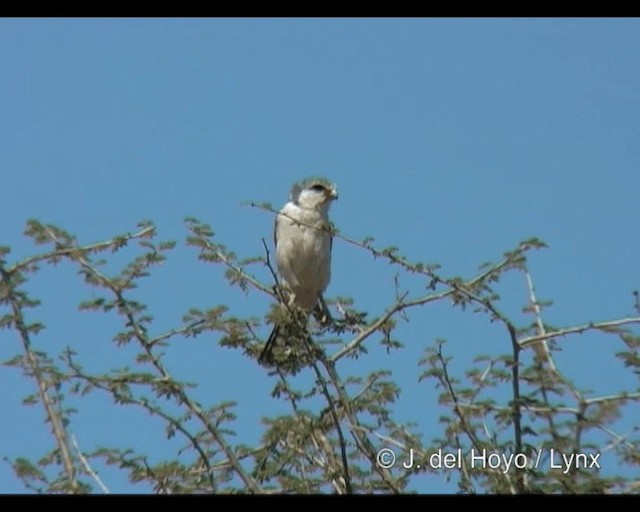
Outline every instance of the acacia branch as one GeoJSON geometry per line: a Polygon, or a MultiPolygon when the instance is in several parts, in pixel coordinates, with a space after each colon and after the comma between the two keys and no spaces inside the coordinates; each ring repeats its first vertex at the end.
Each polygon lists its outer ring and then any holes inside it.
{"type": "MultiPolygon", "coordinates": [[[[339,401],[351,426],[350,431],[360,451],[365,455],[372,465],[372,469],[378,473],[389,488],[395,493],[401,492],[388,470],[380,466],[377,461],[373,444],[362,430],[356,414],[353,411],[351,406],[352,402],[348,395],[332,361],[322,355],[322,362],[327,371],[338,396],[339,401]]],[[[334,410],[331,414],[335,414],[334,410]]]]}
{"type": "MultiPolygon", "coordinates": [[[[69,251],[66,255],[72,259],[78,261],[83,268],[99,280],[103,286],[111,291],[117,300],[118,310],[127,318],[127,325],[131,327],[135,337],[145,352],[154,367],[166,382],[174,382],[169,372],[152,350],[152,343],[145,333],[128,302],[124,297],[121,289],[89,263],[85,257],[73,251],[69,251]]],[[[176,385],[174,389],[180,402],[198,418],[225,453],[227,457],[231,462],[236,472],[252,492],[259,492],[260,488],[242,466],[231,448],[218,430],[208,419],[202,410],[184,391],[181,386],[176,385]]],[[[47,232],[53,241],[57,243],[57,237],[47,228],[47,232]]]]}
{"type": "Polygon", "coordinates": [[[164,420],[187,438],[190,443],[199,456],[203,464],[207,468],[210,483],[212,489],[216,489],[207,455],[195,436],[190,433],[179,421],[158,407],[151,404],[145,398],[136,398],[127,394],[120,393],[117,388],[112,385],[115,381],[111,379],[101,379],[84,374],[81,369],[73,360],[70,353],[66,352],[66,362],[73,372],[72,377],[87,382],[96,388],[111,394],[116,401],[125,404],[134,404],[144,409],[151,414],[158,416],[164,420]]]}
{"type": "MultiPolygon", "coordinates": [[[[297,403],[298,399],[292,393],[288,382],[283,372],[279,368],[276,371],[284,387],[285,395],[290,403],[295,416],[301,424],[303,424],[308,431],[314,447],[321,455],[324,451],[325,459],[318,456],[310,456],[303,451],[302,448],[293,445],[289,442],[281,441],[287,448],[301,455],[306,457],[313,463],[324,469],[327,474],[331,474],[332,471],[336,473],[343,473],[347,476],[342,478],[342,486],[340,486],[338,481],[332,477],[332,484],[338,493],[347,492],[351,495],[352,491],[348,468],[344,466],[346,460],[344,440],[339,422],[336,427],[339,433],[341,452],[343,455],[342,464],[337,463],[331,446],[321,428],[310,422],[308,417],[300,413],[297,403]]],[[[328,396],[331,405],[330,410],[334,412],[333,403],[328,396]]],[[[334,426],[337,419],[334,413],[332,418],[334,421],[334,426]]]]}
{"type": "MultiPolygon", "coordinates": [[[[375,258],[382,258],[387,260],[392,263],[400,266],[409,272],[423,275],[430,278],[436,283],[451,286],[451,281],[440,277],[435,274],[433,269],[438,267],[438,265],[433,265],[413,264],[404,259],[397,256],[391,251],[387,249],[377,249],[368,243],[364,243],[341,234],[333,228],[331,232],[333,238],[339,239],[351,245],[367,250],[375,258]]],[[[492,275],[500,272],[503,268],[512,263],[525,252],[533,247],[530,243],[522,243],[519,248],[511,253],[503,260],[467,283],[470,287],[484,280],[492,275]]],[[[324,227],[319,227],[304,223],[285,212],[280,212],[267,205],[250,202],[247,205],[270,213],[288,218],[297,224],[310,228],[324,230],[324,227]]]]}
{"type": "Polygon", "coordinates": [[[326,381],[315,361],[312,366],[313,366],[316,376],[321,387],[322,393],[325,397],[327,401],[332,419],[337,432],[344,475],[345,491],[346,489],[347,494],[353,494],[353,492],[346,449],[346,443],[337,413],[334,401],[329,392],[326,381]]]}
{"type": "Polygon", "coordinates": [[[212,251],[219,260],[226,266],[237,273],[245,280],[253,285],[257,289],[271,296],[274,295],[271,289],[263,284],[254,277],[247,273],[240,267],[234,264],[230,259],[214,246],[213,246],[209,240],[203,240],[202,243],[206,249],[212,251]]]}
{"type": "MultiPolygon", "coordinates": [[[[541,310],[535,294],[535,290],[531,276],[528,270],[525,270],[525,275],[529,293],[529,301],[532,306],[539,335],[544,335],[546,332],[541,316],[541,310]]],[[[546,340],[544,340],[539,343],[534,345],[533,347],[539,360],[543,363],[547,363],[553,372],[557,372],[554,362],[549,351],[549,348],[546,340]]]]}
{"type": "MultiPolygon", "coordinates": [[[[521,254],[516,251],[494,266],[465,282],[460,282],[453,280],[446,280],[436,276],[429,270],[420,271],[401,260],[396,259],[398,264],[402,265],[409,270],[427,275],[437,282],[446,285],[450,289],[409,301],[403,302],[398,302],[381,317],[368,327],[363,329],[358,336],[330,357],[330,361],[336,361],[353,351],[397,313],[409,308],[425,305],[432,302],[444,299],[457,293],[461,293],[473,301],[487,307],[486,300],[478,297],[470,291],[479,283],[491,276],[500,272],[507,266],[512,263],[516,256],[521,254]]],[[[359,242],[341,237],[349,242],[366,249],[370,249],[359,242]]],[[[504,317],[496,312],[497,316],[506,321],[504,317]]]]}
{"type": "MultiPolygon", "coordinates": [[[[603,403],[612,402],[640,401],[640,392],[636,393],[622,393],[615,395],[610,395],[582,400],[581,403],[588,408],[593,405],[598,405],[603,403]]],[[[541,406],[526,404],[522,404],[522,410],[532,412],[545,414],[556,413],[562,413],[576,415],[580,413],[582,409],[578,407],[574,407],[561,405],[556,406],[552,405],[541,406]]],[[[503,412],[508,412],[512,408],[505,406],[499,406],[491,404],[483,404],[479,405],[471,402],[467,403],[459,402],[459,407],[471,410],[481,411],[486,409],[487,410],[503,412]]]]}
{"type": "MultiPolygon", "coordinates": [[[[19,271],[32,264],[53,259],[57,257],[69,257],[78,252],[90,253],[104,250],[114,246],[124,244],[131,240],[151,236],[155,230],[155,226],[149,226],[133,234],[127,234],[121,237],[117,237],[110,240],[95,243],[82,246],[70,247],[58,247],[54,250],[41,254],[33,256],[15,264],[15,265],[7,270],[11,274],[19,271]]],[[[47,227],[43,227],[53,241],[57,242],[57,238],[47,227]]]]}
{"type": "Polygon", "coordinates": [[[178,335],[182,335],[191,331],[197,327],[201,325],[206,323],[206,319],[198,319],[188,325],[168,331],[165,333],[154,337],[149,340],[149,342],[152,346],[157,343],[161,342],[178,335]]]}
{"type": "MultiPolygon", "coordinates": [[[[202,410],[184,391],[180,385],[175,388],[180,403],[184,404],[186,408],[194,413],[212,436],[215,441],[222,449],[229,460],[232,464],[234,469],[243,481],[252,492],[259,492],[260,489],[258,485],[244,469],[231,448],[226,442],[217,428],[211,423],[202,410]]],[[[167,382],[174,382],[172,377],[169,372],[152,350],[152,345],[140,327],[139,323],[130,309],[121,292],[111,284],[108,285],[118,299],[119,305],[124,312],[130,326],[133,328],[136,337],[155,368],[167,382]]]]}
{"type": "Polygon", "coordinates": [[[334,362],[351,353],[369,337],[376,332],[392,317],[397,313],[401,311],[412,307],[419,306],[445,298],[453,294],[455,290],[448,290],[437,294],[433,294],[414,300],[396,304],[391,308],[382,316],[368,327],[363,329],[358,336],[342,348],[328,358],[329,361],[334,362]]]}
{"type": "Polygon", "coordinates": [[[574,334],[579,334],[593,330],[599,330],[605,332],[609,332],[623,325],[636,324],[640,324],[640,317],[630,317],[617,320],[585,324],[580,326],[565,328],[554,331],[527,337],[519,341],[521,347],[526,347],[539,342],[552,338],[565,337],[574,334]]]}
{"type": "Polygon", "coordinates": [[[80,460],[87,471],[96,482],[105,494],[109,494],[110,492],[95,471],[94,471],[89,462],[86,458],[82,453],[77,442],[75,435],[71,434],[71,440],[80,460]]]}
{"type": "Polygon", "coordinates": [[[27,363],[31,374],[36,382],[40,401],[43,405],[48,421],[51,425],[52,432],[60,453],[63,467],[72,490],[75,492],[79,491],[79,486],[69,444],[64,422],[56,408],[55,401],[49,394],[49,386],[38,361],[32,350],[32,344],[22,311],[21,301],[16,295],[11,281],[12,275],[0,264],[0,273],[13,314],[13,320],[21,340],[27,363]]]}

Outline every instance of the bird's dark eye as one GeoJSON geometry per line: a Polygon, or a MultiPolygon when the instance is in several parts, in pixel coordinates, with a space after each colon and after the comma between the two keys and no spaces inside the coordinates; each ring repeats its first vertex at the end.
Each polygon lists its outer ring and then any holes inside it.
{"type": "Polygon", "coordinates": [[[325,186],[324,186],[320,184],[316,184],[312,186],[311,185],[311,189],[317,192],[322,192],[326,190],[325,186]]]}

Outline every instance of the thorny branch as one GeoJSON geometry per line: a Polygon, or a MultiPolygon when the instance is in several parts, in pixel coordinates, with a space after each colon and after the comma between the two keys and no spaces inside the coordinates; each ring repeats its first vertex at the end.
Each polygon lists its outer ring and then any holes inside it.
{"type": "Polygon", "coordinates": [[[36,383],[40,400],[44,407],[47,419],[51,426],[52,432],[60,453],[62,461],[72,492],[79,492],[79,486],[76,476],[76,471],[69,444],[68,435],[62,418],[56,404],[49,391],[49,383],[41,368],[37,358],[32,349],[32,344],[28,329],[23,314],[21,300],[17,297],[12,280],[12,275],[15,275],[15,270],[8,271],[0,264],[0,274],[2,281],[3,293],[10,303],[13,316],[13,321],[21,340],[23,349],[30,372],[36,383]]]}
{"type": "Polygon", "coordinates": [[[588,331],[596,330],[604,332],[611,332],[611,330],[625,325],[634,324],[640,324],[640,317],[632,317],[628,318],[623,318],[611,321],[599,322],[593,322],[579,326],[565,328],[554,331],[527,337],[520,341],[520,345],[524,348],[537,343],[554,338],[565,337],[574,334],[581,334],[588,331]]]}
{"type": "MultiPolygon", "coordinates": [[[[105,286],[111,290],[116,297],[120,309],[127,319],[127,324],[132,328],[136,338],[163,380],[167,382],[174,382],[168,370],[152,350],[152,344],[143,330],[120,290],[89,264],[83,257],[77,259],[83,267],[103,280],[105,286]]],[[[185,405],[198,418],[225,453],[237,473],[251,492],[260,492],[259,486],[244,469],[231,447],[227,443],[220,432],[208,419],[202,410],[184,391],[181,386],[175,386],[175,391],[181,404],[185,405]]],[[[208,466],[208,461],[203,456],[203,462],[208,466]]]]}
{"type": "Polygon", "coordinates": [[[110,492],[108,488],[102,481],[99,476],[94,470],[87,459],[82,453],[76,439],[75,435],[71,434],[71,440],[73,445],[79,458],[86,470],[91,476],[105,494],[109,494],[110,492]]]}
{"type": "MultiPolygon", "coordinates": [[[[527,348],[540,349],[549,340],[594,330],[619,333],[623,326],[640,324],[640,316],[546,331],[530,277],[524,264],[524,253],[538,243],[524,243],[500,261],[468,280],[443,278],[436,273],[437,266],[410,263],[391,249],[376,249],[369,241],[359,242],[333,231],[333,236],[367,251],[376,258],[382,258],[408,272],[426,277],[431,293],[412,299],[396,291],[396,302],[372,323],[357,323],[352,340],[328,357],[310,338],[305,342],[316,385],[328,406],[316,422],[300,410],[297,396],[289,392],[288,399],[295,416],[311,441],[315,453],[306,453],[296,439],[282,439],[277,443],[299,456],[303,480],[309,469],[307,462],[323,469],[336,493],[354,493],[360,466],[350,470],[348,444],[342,430],[346,424],[358,450],[370,461],[370,472],[380,476],[387,491],[400,492],[403,487],[391,473],[376,463],[374,446],[367,434],[399,446],[405,445],[391,436],[376,432],[361,422],[356,404],[357,397],[350,397],[336,367],[338,361],[356,350],[375,333],[384,328],[395,316],[415,307],[450,298],[457,304],[472,303],[506,328],[513,351],[509,364],[512,401],[507,407],[476,399],[492,368],[491,362],[480,378],[478,388],[462,399],[449,376],[446,361],[439,349],[437,356],[444,373],[444,383],[460,426],[456,436],[462,431],[477,449],[481,447],[472,423],[467,422],[468,413],[481,414],[487,434],[490,438],[484,415],[494,411],[513,420],[513,451],[523,450],[523,412],[549,418],[554,414],[568,414],[574,417],[574,447],[580,448],[587,412],[630,402],[640,401],[640,393],[623,393],[587,399],[556,370],[547,350],[549,366],[558,376],[551,384],[563,383],[563,392],[571,393],[577,401],[577,406],[553,405],[546,399],[529,401],[521,396],[520,383],[526,379],[521,372],[520,352],[527,348]],[[499,310],[487,284],[512,267],[525,271],[537,331],[532,335],[519,334],[513,322],[499,310]],[[340,454],[334,453],[336,441],[324,434],[334,427],[340,454]]],[[[150,362],[161,381],[167,383],[179,404],[196,417],[226,458],[215,464],[209,462],[210,453],[201,446],[201,433],[195,434],[184,426],[181,418],[172,416],[146,399],[115,394],[106,377],[96,378],[83,374],[70,359],[69,367],[77,369],[71,377],[79,378],[125,402],[137,405],[158,416],[187,438],[201,461],[200,469],[208,476],[214,490],[213,471],[224,469],[234,472],[250,492],[266,492],[244,468],[242,461],[245,457],[262,455],[270,447],[265,445],[238,453],[226,442],[224,433],[186,392],[183,385],[175,381],[155,348],[157,343],[189,333],[208,322],[204,318],[154,337],[149,335],[137,308],[124,294],[129,281],[111,279],[97,269],[88,258],[89,254],[125,245],[128,240],[153,236],[155,228],[148,226],[137,233],[90,245],[77,246],[73,240],[57,236],[55,231],[44,225],[43,232],[56,245],[54,250],[27,259],[7,269],[0,258],[0,270],[3,288],[0,298],[11,305],[13,322],[21,338],[29,367],[38,385],[38,391],[59,448],[62,464],[72,489],[79,490],[74,460],[67,433],[46,378],[31,347],[30,331],[23,317],[21,299],[15,291],[17,278],[22,270],[32,270],[39,261],[53,261],[63,257],[77,262],[92,282],[110,291],[117,311],[123,316],[133,338],[143,350],[146,361],[150,362]]],[[[201,237],[198,241],[200,248],[213,254],[212,260],[220,262],[251,286],[281,301],[287,307],[264,241],[267,265],[276,284],[275,288],[267,286],[246,272],[231,253],[201,237]]],[[[511,492],[523,492],[530,488],[518,472],[514,483],[510,475],[495,474],[511,492]]],[[[638,445],[615,433],[604,424],[589,427],[599,429],[613,438],[612,446],[622,446],[633,451],[638,445]]],[[[77,458],[105,493],[106,489],[76,445],[77,458]]],[[[466,480],[471,482],[472,474],[462,467],[466,480]]],[[[159,488],[169,491],[170,487],[158,480],[159,488]]],[[[275,213],[271,208],[252,204],[256,207],[275,213]]],[[[286,382],[284,374],[280,372],[281,381],[286,382]]],[[[300,317],[292,316],[297,323],[300,317]]]]}

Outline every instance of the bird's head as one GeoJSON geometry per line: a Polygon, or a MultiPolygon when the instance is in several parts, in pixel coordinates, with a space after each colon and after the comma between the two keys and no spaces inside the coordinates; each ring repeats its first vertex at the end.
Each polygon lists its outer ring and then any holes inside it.
{"type": "Polygon", "coordinates": [[[306,179],[299,183],[294,184],[291,193],[291,200],[303,208],[324,210],[327,211],[332,201],[338,199],[338,191],[336,186],[324,178],[315,177],[306,179]]]}

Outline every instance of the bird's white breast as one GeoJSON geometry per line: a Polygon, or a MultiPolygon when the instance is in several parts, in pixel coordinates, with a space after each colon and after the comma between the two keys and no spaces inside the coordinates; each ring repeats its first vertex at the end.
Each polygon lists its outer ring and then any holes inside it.
{"type": "Polygon", "coordinates": [[[316,304],[318,295],[326,289],[330,279],[331,236],[328,230],[328,217],[317,210],[304,209],[292,203],[287,203],[278,217],[276,227],[276,256],[278,268],[283,284],[293,292],[296,304],[305,309],[312,309],[316,304]]]}

